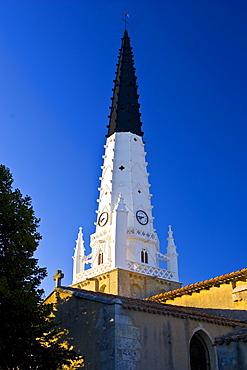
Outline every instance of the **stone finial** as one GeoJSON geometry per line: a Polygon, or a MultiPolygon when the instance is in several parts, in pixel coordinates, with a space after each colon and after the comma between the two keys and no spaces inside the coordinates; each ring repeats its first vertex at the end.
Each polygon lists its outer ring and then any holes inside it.
{"type": "Polygon", "coordinates": [[[53,276],[53,280],[55,281],[55,287],[58,288],[56,287],[61,287],[61,281],[64,277],[64,273],[63,275],[62,270],[56,270],[56,274],[57,275],[53,276]]]}
{"type": "Polygon", "coordinates": [[[178,263],[177,259],[178,255],[176,249],[177,248],[174,241],[172,227],[170,224],[168,227],[168,236],[167,240],[168,242],[167,249],[167,253],[166,255],[168,259],[168,264],[167,262],[168,267],[168,271],[169,270],[173,272],[173,277],[175,281],[179,281],[178,276],[178,263]]]}
{"type": "Polygon", "coordinates": [[[83,251],[85,250],[84,245],[83,235],[82,231],[82,227],[79,227],[79,231],[77,240],[76,241],[76,248],[74,249],[79,249],[79,255],[82,255],[80,254],[84,255],[83,251]]]}
{"type": "Polygon", "coordinates": [[[168,247],[167,247],[169,251],[168,253],[171,253],[171,250],[173,250],[173,254],[176,250],[176,247],[174,241],[172,227],[170,224],[168,227],[168,237],[167,239],[168,243],[168,247]]]}
{"type": "Polygon", "coordinates": [[[172,238],[173,233],[172,228],[172,227],[170,224],[168,227],[168,232],[169,238],[172,238]]]}
{"type": "Polygon", "coordinates": [[[118,199],[115,209],[115,210],[119,212],[119,211],[122,212],[127,212],[126,207],[124,201],[124,199],[121,193],[120,192],[118,199]]]}
{"type": "Polygon", "coordinates": [[[73,284],[75,283],[76,279],[76,275],[83,272],[84,271],[85,253],[84,241],[83,238],[82,227],[79,227],[79,230],[77,240],[74,242],[76,242],[76,246],[74,249],[73,264],[73,284]]]}

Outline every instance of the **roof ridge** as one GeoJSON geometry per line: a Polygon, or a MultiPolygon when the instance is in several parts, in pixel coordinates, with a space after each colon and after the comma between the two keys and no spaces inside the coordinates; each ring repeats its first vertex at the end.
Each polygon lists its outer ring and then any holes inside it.
{"type": "Polygon", "coordinates": [[[247,328],[241,328],[238,330],[236,330],[232,332],[219,336],[215,338],[215,344],[221,345],[224,344],[228,344],[233,341],[236,342],[241,341],[246,342],[247,340],[247,328]]]}
{"type": "Polygon", "coordinates": [[[173,305],[145,299],[138,299],[99,292],[95,292],[82,289],[78,288],[68,287],[59,287],[54,289],[57,291],[62,291],[66,290],[71,292],[71,294],[81,298],[90,299],[98,301],[98,300],[106,304],[121,304],[124,309],[130,309],[142,311],[149,313],[168,315],[180,318],[188,318],[199,321],[205,321],[221,325],[236,327],[242,327],[247,328],[247,324],[242,321],[235,319],[231,319],[223,317],[214,316],[200,311],[196,309],[173,305]]]}
{"type": "Polygon", "coordinates": [[[148,300],[157,301],[171,298],[171,299],[184,294],[187,292],[191,292],[211,287],[220,283],[221,283],[247,275],[247,268],[245,268],[240,270],[230,273],[218,276],[217,277],[206,280],[185,286],[172,291],[170,291],[153,296],[149,298],[148,299],[148,300]]]}

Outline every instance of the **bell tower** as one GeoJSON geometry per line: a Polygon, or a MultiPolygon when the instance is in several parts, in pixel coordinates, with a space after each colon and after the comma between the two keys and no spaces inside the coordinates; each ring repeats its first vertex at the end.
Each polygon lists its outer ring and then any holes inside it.
{"type": "Polygon", "coordinates": [[[144,147],[140,108],[137,82],[134,65],[132,48],[127,30],[125,30],[118,59],[116,75],[114,83],[112,102],[110,110],[108,130],[103,159],[101,181],[100,185],[95,233],[91,235],[91,254],[87,256],[83,255],[85,251],[81,228],[79,232],[75,250],[74,259],[73,286],[85,289],[127,296],[142,298],[181,287],[178,279],[176,247],[172,235],[171,227],[169,225],[167,254],[161,254],[159,240],[154,228],[153,221],[150,188],[147,169],[146,154],[144,147]],[[167,262],[167,269],[158,268],[161,260],[167,262]],[[85,264],[90,264],[90,268],[85,269],[85,264]]]}

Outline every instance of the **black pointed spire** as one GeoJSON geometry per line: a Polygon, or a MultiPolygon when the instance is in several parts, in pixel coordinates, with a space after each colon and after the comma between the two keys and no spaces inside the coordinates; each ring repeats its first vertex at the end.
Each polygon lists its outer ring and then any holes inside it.
{"type": "Polygon", "coordinates": [[[130,40],[127,29],[125,30],[122,40],[122,45],[120,50],[119,59],[117,66],[116,78],[114,81],[115,85],[113,91],[111,111],[109,116],[110,120],[108,127],[108,137],[115,132],[130,132],[143,137],[143,133],[141,129],[141,125],[139,107],[138,98],[139,96],[137,92],[138,87],[136,81],[134,63],[132,49],[130,45],[130,40]]]}

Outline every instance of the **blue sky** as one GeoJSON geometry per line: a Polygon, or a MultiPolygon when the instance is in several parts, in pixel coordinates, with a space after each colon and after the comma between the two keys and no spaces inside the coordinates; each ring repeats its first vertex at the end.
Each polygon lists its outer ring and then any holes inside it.
{"type": "Polygon", "coordinates": [[[89,254],[89,235],[94,232],[99,182],[109,109],[118,53],[124,28],[122,20],[124,12],[130,12],[128,28],[134,50],[136,73],[138,78],[141,108],[151,186],[154,221],[161,244],[161,250],[165,253],[168,224],[172,224],[179,255],[180,279],[185,285],[210,278],[246,267],[247,213],[247,175],[246,171],[247,63],[247,3],[243,0],[235,2],[228,0],[201,1],[191,0],[140,1],[68,0],[0,0],[0,113],[1,131],[0,154],[1,162],[10,168],[15,180],[14,186],[32,197],[36,216],[41,218],[40,231],[43,237],[37,255],[40,265],[48,268],[49,277],[42,282],[47,294],[54,288],[52,277],[58,268],[66,274],[62,284],[70,284],[72,277],[72,257],[79,226],[83,227],[86,248],[89,254]]]}

